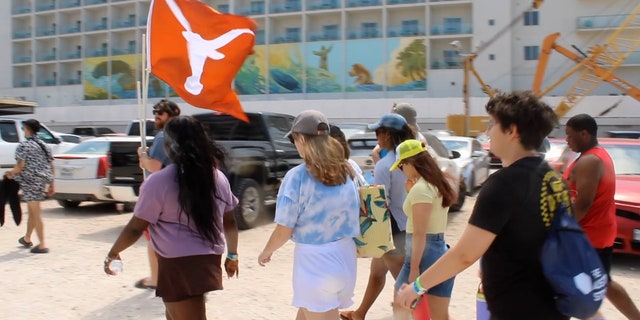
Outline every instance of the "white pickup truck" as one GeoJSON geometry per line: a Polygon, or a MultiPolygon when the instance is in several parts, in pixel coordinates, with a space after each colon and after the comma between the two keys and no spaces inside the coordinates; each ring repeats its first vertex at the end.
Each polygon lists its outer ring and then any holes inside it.
{"type": "MultiPolygon", "coordinates": [[[[15,165],[15,151],[19,143],[25,140],[24,133],[22,129],[22,123],[25,119],[12,118],[6,117],[0,117],[0,178],[15,165]]],[[[65,151],[76,145],[75,143],[64,142],[59,139],[47,128],[43,124],[43,127],[37,134],[43,141],[49,145],[54,155],[65,151]]]]}

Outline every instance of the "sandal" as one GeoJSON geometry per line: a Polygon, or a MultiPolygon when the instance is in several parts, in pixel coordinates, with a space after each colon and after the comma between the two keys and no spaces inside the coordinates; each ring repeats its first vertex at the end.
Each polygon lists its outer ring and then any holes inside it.
{"type": "Polygon", "coordinates": [[[145,284],[145,283],[148,278],[144,278],[135,282],[134,286],[137,288],[141,289],[145,289],[156,290],[156,286],[149,285],[145,284]]]}
{"type": "Polygon", "coordinates": [[[32,253],[38,254],[42,254],[49,253],[49,248],[40,248],[39,246],[35,246],[29,251],[32,253]]]}
{"type": "Polygon", "coordinates": [[[24,237],[20,237],[18,240],[18,241],[23,247],[28,248],[32,247],[33,246],[33,242],[28,242],[24,240],[24,237]]]}

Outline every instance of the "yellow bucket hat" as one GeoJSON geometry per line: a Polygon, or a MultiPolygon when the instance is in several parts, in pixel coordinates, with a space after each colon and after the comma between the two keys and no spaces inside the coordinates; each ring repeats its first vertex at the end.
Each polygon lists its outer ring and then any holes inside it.
{"type": "Polygon", "coordinates": [[[419,154],[427,150],[427,146],[423,147],[422,142],[418,140],[412,139],[408,139],[410,140],[406,140],[397,146],[395,154],[396,160],[391,167],[390,171],[396,170],[401,161],[419,154]]]}

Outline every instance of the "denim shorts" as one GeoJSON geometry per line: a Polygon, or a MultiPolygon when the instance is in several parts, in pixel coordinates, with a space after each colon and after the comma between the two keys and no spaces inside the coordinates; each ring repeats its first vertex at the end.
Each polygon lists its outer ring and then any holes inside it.
{"type": "MultiPolygon", "coordinates": [[[[441,234],[426,234],[426,245],[421,260],[419,270],[422,273],[432,265],[443,255],[444,255],[449,248],[444,239],[444,234],[440,233],[441,234]]],[[[412,234],[406,234],[405,251],[405,260],[401,270],[397,278],[395,286],[396,291],[399,290],[403,283],[408,283],[410,268],[412,245],[412,234]]],[[[434,296],[450,298],[452,292],[455,276],[445,281],[428,290],[427,293],[434,296]]]]}

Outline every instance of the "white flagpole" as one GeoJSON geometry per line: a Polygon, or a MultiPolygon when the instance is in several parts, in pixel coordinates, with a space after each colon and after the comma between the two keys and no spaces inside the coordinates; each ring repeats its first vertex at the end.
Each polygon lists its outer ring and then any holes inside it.
{"type": "MultiPolygon", "coordinates": [[[[142,41],[141,46],[142,50],[141,65],[143,69],[142,75],[142,79],[141,96],[142,96],[141,103],[139,108],[140,112],[140,127],[141,145],[143,148],[147,148],[146,137],[146,109],[148,97],[148,74],[149,70],[147,64],[147,49],[146,34],[142,34],[142,41]]],[[[143,170],[143,179],[146,179],[146,170],[143,170]]]]}

